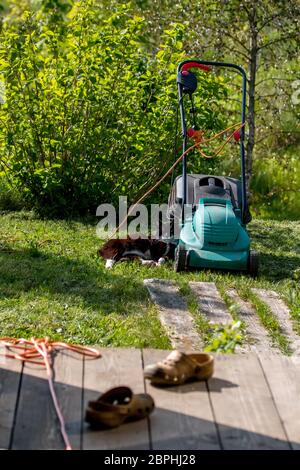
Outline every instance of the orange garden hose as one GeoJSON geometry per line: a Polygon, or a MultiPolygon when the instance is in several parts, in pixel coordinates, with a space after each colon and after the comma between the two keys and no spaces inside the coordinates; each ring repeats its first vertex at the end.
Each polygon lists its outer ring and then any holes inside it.
{"type": "Polygon", "coordinates": [[[61,411],[55,390],[53,380],[53,365],[52,356],[54,351],[65,349],[78,353],[91,358],[100,358],[101,354],[96,349],[87,347],[60,342],[50,341],[48,337],[42,338],[32,338],[28,340],[21,338],[2,337],[0,340],[0,344],[6,347],[7,352],[0,354],[5,357],[15,359],[34,364],[40,365],[46,368],[49,388],[56,413],[60,423],[60,429],[66,450],[72,450],[71,445],[66,430],[64,418],[61,411]]]}
{"type": "Polygon", "coordinates": [[[137,206],[149,195],[168,177],[184,157],[186,155],[192,150],[198,147],[201,156],[205,158],[212,158],[220,154],[225,146],[231,139],[236,131],[238,131],[244,127],[245,123],[237,123],[230,126],[209,138],[198,141],[183,152],[169,169],[152,187],[148,190],[144,194],[129,210],[126,216],[117,227],[109,238],[109,240],[112,239],[124,224],[137,206]],[[209,156],[200,150],[200,145],[210,142],[215,139],[232,129],[234,130],[225,141],[223,144],[221,144],[213,155],[209,156]]]}

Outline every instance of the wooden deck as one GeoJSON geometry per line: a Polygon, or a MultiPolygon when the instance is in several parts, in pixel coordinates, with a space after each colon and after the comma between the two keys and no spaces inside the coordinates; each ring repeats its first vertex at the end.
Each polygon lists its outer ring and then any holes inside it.
{"type": "MultiPolygon", "coordinates": [[[[128,349],[102,349],[103,358],[96,360],[88,360],[78,356],[59,352],[55,359],[55,385],[73,448],[78,449],[145,449],[149,450],[186,449],[300,449],[300,357],[285,357],[278,355],[258,355],[254,353],[216,356],[216,369],[211,381],[161,389],[150,386],[143,378],[143,366],[166,356],[167,351],[128,349]],[[92,431],[83,420],[85,407],[88,400],[97,398],[101,392],[121,384],[130,386],[135,392],[148,391],[155,400],[156,408],[150,419],[124,425],[116,429],[107,431],[92,431]]],[[[63,445],[48,388],[45,371],[31,365],[22,366],[18,361],[8,360],[0,364],[0,449],[62,449],[63,445]]]]}

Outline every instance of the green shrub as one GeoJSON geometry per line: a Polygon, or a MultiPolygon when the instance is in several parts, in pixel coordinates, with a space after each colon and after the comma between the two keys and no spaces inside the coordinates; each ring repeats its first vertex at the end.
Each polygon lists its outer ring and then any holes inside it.
{"type": "MultiPolygon", "coordinates": [[[[163,43],[154,57],[145,51],[142,40],[144,20],[134,15],[127,5],[118,5],[109,19],[102,18],[100,6],[93,0],[78,2],[59,2],[63,5],[60,16],[50,2],[35,11],[24,11],[18,19],[4,21],[0,54],[0,68],[6,89],[6,103],[0,106],[0,117],[2,124],[0,143],[3,164],[10,167],[11,172],[29,204],[43,214],[61,216],[92,211],[102,202],[116,202],[118,196],[125,193],[132,202],[140,193],[140,188],[148,186],[170,165],[173,158],[172,151],[177,101],[175,80],[177,63],[184,57],[182,42],[183,26],[174,25],[164,33],[163,43]]],[[[225,91],[225,85],[212,74],[207,81],[200,77],[199,86],[203,96],[200,106],[200,119],[211,116],[207,126],[211,130],[220,128],[220,122],[212,108],[225,91]],[[211,110],[208,104],[215,96],[211,110]]]]}
{"type": "Polygon", "coordinates": [[[299,144],[287,146],[277,151],[266,151],[265,157],[260,160],[255,162],[254,169],[254,174],[252,182],[253,200],[252,204],[253,208],[253,213],[257,216],[264,218],[299,220],[300,216],[300,163],[298,155],[300,150],[299,144]]]}
{"type": "Polygon", "coordinates": [[[16,187],[10,186],[5,178],[0,175],[0,211],[17,211],[25,208],[24,202],[21,195],[18,191],[16,187]]]}

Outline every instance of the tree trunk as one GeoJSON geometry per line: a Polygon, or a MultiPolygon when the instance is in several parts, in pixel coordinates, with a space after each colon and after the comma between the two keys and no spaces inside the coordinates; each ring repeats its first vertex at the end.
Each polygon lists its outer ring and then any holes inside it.
{"type": "Polygon", "coordinates": [[[255,89],[256,83],[257,61],[258,48],[257,43],[256,14],[255,7],[254,7],[249,17],[250,33],[250,53],[249,70],[248,93],[249,98],[248,109],[248,137],[246,149],[246,183],[248,195],[249,195],[249,191],[252,173],[253,150],[255,143],[255,89]]]}

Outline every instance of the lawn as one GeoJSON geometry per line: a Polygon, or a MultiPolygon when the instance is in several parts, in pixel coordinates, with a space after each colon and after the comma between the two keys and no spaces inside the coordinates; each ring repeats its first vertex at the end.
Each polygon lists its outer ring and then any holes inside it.
{"type": "Polygon", "coordinates": [[[124,346],[169,348],[170,344],[158,320],[156,309],[151,303],[142,279],[149,277],[170,278],[178,281],[182,294],[186,296],[190,310],[195,317],[198,328],[209,344],[211,336],[211,328],[198,310],[188,286],[189,280],[215,281],[234,315],[238,320],[238,312],[225,296],[225,288],[235,287],[243,298],[252,300],[261,319],[273,338],[283,351],[288,352],[286,338],[281,334],[277,321],[250,291],[250,287],[265,287],[277,291],[288,304],[295,322],[295,329],[300,333],[300,222],[254,220],[248,227],[253,240],[253,247],[261,253],[261,267],[259,279],[254,280],[245,275],[206,271],[180,274],[176,274],[169,264],[158,268],[143,267],[136,262],[119,264],[109,271],[105,269],[103,261],[97,257],[96,252],[101,242],[96,235],[95,224],[82,221],[64,221],[40,220],[31,212],[13,212],[0,214],[0,335],[18,336],[43,336],[83,344],[95,344],[103,346],[124,346]]]}

